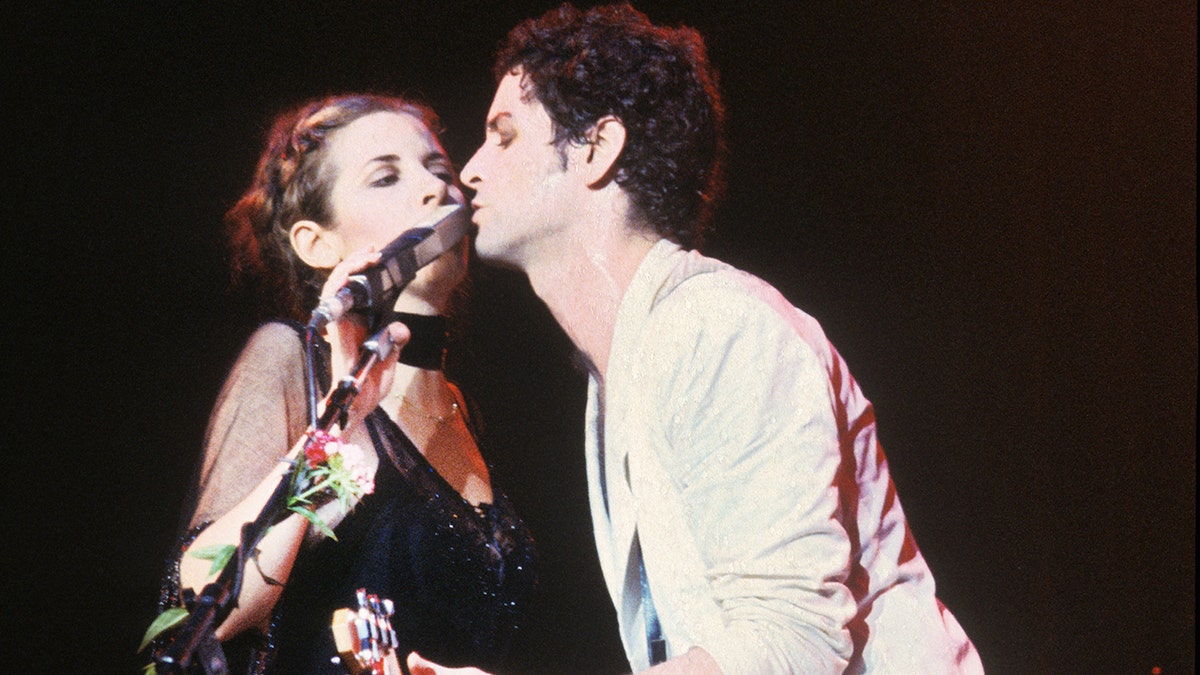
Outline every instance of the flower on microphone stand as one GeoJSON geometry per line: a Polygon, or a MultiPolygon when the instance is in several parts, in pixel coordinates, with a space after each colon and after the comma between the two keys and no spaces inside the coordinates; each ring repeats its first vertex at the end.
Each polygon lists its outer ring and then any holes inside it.
{"type": "MultiPolygon", "coordinates": [[[[324,535],[336,540],[334,532],[317,512],[320,507],[336,500],[344,512],[348,512],[361,498],[374,491],[374,480],[363,450],[355,444],[344,443],[324,430],[310,430],[302,454],[292,461],[294,467],[285,508],[306,518],[324,535]]],[[[178,627],[188,618],[189,612],[186,607],[171,607],[162,612],[147,630],[138,651],[142,651],[158,637],[178,627]]],[[[211,561],[210,576],[218,574],[236,554],[237,545],[212,545],[188,551],[186,555],[211,561]]],[[[145,673],[153,673],[154,663],[146,667],[145,673]]],[[[256,550],[251,558],[255,560],[256,550]]]]}
{"type": "Polygon", "coordinates": [[[289,509],[305,517],[325,535],[336,540],[334,533],[316,512],[317,508],[336,499],[347,512],[362,497],[373,492],[374,483],[362,450],[358,445],[344,443],[326,432],[318,430],[308,432],[309,440],[305,447],[300,467],[295,473],[292,487],[287,504],[289,509]]]}

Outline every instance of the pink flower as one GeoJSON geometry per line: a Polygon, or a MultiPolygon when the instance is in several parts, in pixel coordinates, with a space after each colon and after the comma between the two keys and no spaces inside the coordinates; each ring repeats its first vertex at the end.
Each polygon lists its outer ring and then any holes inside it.
{"type": "Polygon", "coordinates": [[[363,451],[359,446],[352,444],[340,444],[340,452],[342,456],[343,466],[347,469],[355,483],[361,488],[364,494],[371,494],[374,488],[373,477],[369,471],[363,451]]]}

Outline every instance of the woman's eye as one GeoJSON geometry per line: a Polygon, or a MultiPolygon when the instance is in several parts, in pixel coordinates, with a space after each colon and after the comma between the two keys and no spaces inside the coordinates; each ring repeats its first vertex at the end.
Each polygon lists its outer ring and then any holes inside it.
{"type": "Polygon", "coordinates": [[[502,148],[506,148],[510,146],[516,137],[512,135],[498,135],[498,146],[502,148]]]}
{"type": "Polygon", "coordinates": [[[389,173],[371,182],[372,187],[385,187],[393,185],[397,183],[399,179],[398,173],[389,173]]]}

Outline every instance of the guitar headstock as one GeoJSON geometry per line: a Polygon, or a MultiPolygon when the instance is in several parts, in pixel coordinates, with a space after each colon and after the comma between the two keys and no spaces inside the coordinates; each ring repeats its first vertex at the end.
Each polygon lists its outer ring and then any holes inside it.
{"type": "Polygon", "coordinates": [[[394,603],[389,599],[380,599],[376,594],[368,594],[365,589],[357,589],[356,594],[358,609],[343,608],[335,611],[330,625],[341,662],[352,675],[397,675],[401,673],[395,652],[398,646],[397,637],[391,623],[391,618],[394,613],[394,603]]]}

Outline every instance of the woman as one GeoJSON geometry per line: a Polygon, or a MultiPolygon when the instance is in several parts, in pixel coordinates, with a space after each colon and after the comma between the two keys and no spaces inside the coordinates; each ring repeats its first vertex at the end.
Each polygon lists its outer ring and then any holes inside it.
{"type": "MultiPolygon", "coordinates": [[[[440,369],[445,319],[455,288],[466,278],[466,240],[422,270],[400,295],[394,309],[411,328],[412,339],[396,361],[378,366],[352,407],[341,440],[364,447],[376,488],[347,514],[333,502],[319,511],[338,539],[325,538],[301,516],[292,514],[272,529],[259,547],[258,565],[248,565],[237,607],[216,631],[232,661],[236,643],[270,635],[274,662],[265,672],[294,673],[338,672],[329,621],[336,608],[355,607],[355,590],[361,587],[397,603],[392,622],[399,636],[399,656],[413,649],[447,663],[500,663],[534,585],[533,540],[505,497],[493,489],[488,469],[479,452],[463,397],[440,369]]],[[[378,260],[378,250],[444,205],[465,202],[452,166],[435,137],[436,119],[430,110],[403,100],[372,96],[343,96],[312,103],[278,119],[251,186],[227,217],[236,255],[235,269],[251,270],[277,290],[284,311],[303,320],[321,295],[331,295],[353,274],[378,260]]],[[[210,422],[191,521],[190,549],[237,542],[241,524],[255,517],[287,467],[278,458],[298,448],[308,424],[303,345],[299,326],[276,322],[263,325],[248,342],[223,389],[210,422]]],[[[316,363],[326,388],[352,364],[365,329],[345,318],[329,327],[329,363],[316,363]]],[[[207,581],[210,563],[184,553],[179,562],[180,586],[199,590],[207,581]]],[[[398,341],[407,338],[405,326],[393,322],[388,328],[398,341]]]]}

